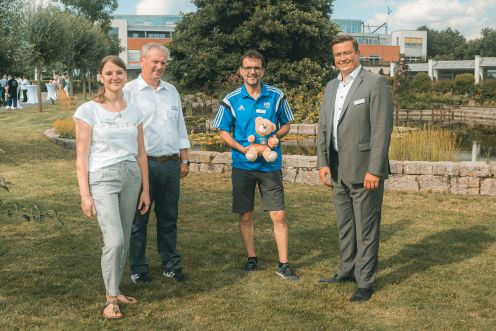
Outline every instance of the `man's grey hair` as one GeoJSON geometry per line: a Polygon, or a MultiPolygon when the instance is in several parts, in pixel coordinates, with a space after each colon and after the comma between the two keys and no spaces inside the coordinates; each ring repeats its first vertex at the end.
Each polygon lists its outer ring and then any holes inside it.
{"type": "Polygon", "coordinates": [[[170,58],[170,50],[161,44],[152,42],[144,45],[141,50],[141,56],[144,57],[146,56],[151,49],[158,49],[166,56],[166,60],[169,60],[170,58]]]}

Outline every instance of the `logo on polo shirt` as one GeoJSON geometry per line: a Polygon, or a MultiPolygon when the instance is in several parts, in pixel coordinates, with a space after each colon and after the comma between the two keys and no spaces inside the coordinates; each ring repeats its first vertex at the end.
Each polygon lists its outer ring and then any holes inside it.
{"type": "Polygon", "coordinates": [[[242,106],[244,105],[240,105],[240,107],[238,109],[239,111],[244,110],[246,109],[242,106]]]}
{"type": "Polygon", "coordinates": [[[271,108],[270,107],[270,102],[265,102],[264,104],[264,108],[267,109],[271,108]]]}

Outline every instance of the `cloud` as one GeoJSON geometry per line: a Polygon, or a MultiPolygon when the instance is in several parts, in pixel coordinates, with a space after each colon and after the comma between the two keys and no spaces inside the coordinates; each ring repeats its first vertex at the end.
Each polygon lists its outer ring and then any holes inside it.
{"type": "Polygon", "coordinates": [[[194,11],[196,7],[188,0],[159,0],[161,1],[153,0],[139,0],[136,6],[136,15],[176,15],[182,12],[184,13],[194,11]]]}
{"type": "MultiPolygon", "coordinates": [[[[480,37],[480,32],[483,27],[495,27],[494,20],[494,16],[496,13],[496,2],[493,0],[438,0],[434,1],[428,0],[409,0],[407,1],[396,1],[391,7],[393,11],[389,18],[390,31],[401,29],[415,29],[423,25],[435,30],[443,30],[450,26],[454,30],[460,31],[467,39],[471,39],[480,37]]],[[[385,23],[385,15],[377,14],[370,19],[370,21],[376,23],[381,20],[385,23]]]]}

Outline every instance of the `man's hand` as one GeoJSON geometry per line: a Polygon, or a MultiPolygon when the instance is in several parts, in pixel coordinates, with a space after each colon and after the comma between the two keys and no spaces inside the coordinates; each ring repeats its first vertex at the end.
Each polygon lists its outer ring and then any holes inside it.
{"type": "Polygon", "coordinates": [[[320,169],[319,170],[319,174],[320,180],[324,186],[332,187],[332,183],[330,179],[331,173],[331,171],[329,167],[324,167],[320,169]]]}
{"type": "Polygon", "coordinates": [[[188,165],[181,162],[180,165],[180,178],[182,178],[188,175],[189,171],[189,167],[188,165]]]}
{"type": "Polygon", "coordinates": [[[268,139],[267,143],[268,147],[272,149],[276,147],[279,143],[279,138],[278,140],[277,136],[272,136],[268,139]]]}
{"type": "Polygon", "coordinates": [[[378,188],[379,186],[380,177],[367,172],[365,176],[363,185],[366,190],[374,190],[378,188]]]}

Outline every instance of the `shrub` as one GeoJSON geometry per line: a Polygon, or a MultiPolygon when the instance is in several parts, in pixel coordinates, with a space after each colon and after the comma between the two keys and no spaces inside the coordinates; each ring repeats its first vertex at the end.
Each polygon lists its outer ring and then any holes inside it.
{"type": "Polygon", "coordinates": [[[53,125],[54,128],[56,133],[62,138],[75,139],[75,124],[73,120],[71,119],[66,119],[62,120],[56,120],[53,125]]]}
{"type": "Polygon", "coordinates": [[[481,101],[484,102],[492,99],[496,101],[496,79],[492,79],[490,80],[486,80],[481,82],[478,86],[478,91],[480,95],[481,101]]]}
{"type": "Polygon", "coordinates": [[[443,94],[447,93],[452,92],[452,89],[453,85],[451,81],[447,80],[440,80],[438,81],[432,82],[432,90],[435,92],[443,94]]]}
{"type": "Polygon", "coordinates": [[[454,86],[454,90],[457,94],[464,95],[473,95],[475,91],[475,84],[474,75],[470,73],[466,73],[464,74],[460,74],[455,77],[454,86]]]}
{"type": "Polygon", "coordinates": [[[412,81],[412,89],[417,92],[423,92],[423,93],[432,91],[431,90],[431,82],[430,78],[427,73],[422,72],[418,72],[414,77],[412,81]]]}

